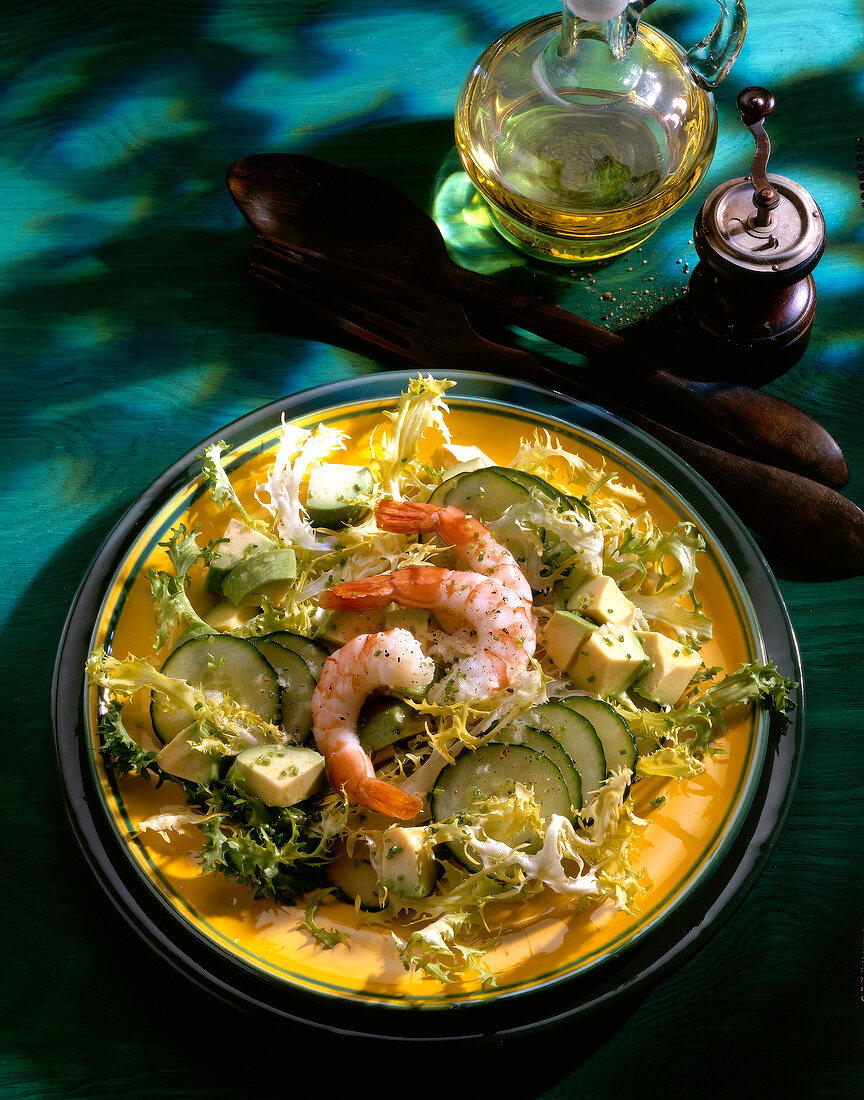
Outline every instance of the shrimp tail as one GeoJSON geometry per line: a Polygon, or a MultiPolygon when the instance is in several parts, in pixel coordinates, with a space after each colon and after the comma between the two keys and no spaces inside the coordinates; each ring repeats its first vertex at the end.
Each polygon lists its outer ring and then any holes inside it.
{"type": "Polygon", "coordinates": [[[387,499],[378,502],[375,508],[375,521],[382,530],[395,533],[429,533],[437,530],[442,507],[423,502],[407,501],[398,501],[387,499]]]}
{"type": "Polygon", "coordinates": [[[392,784],[378,778],[364,777],[357,784],[357,802],[370,809],[400,820],[408,820],[414,817],[421,811],[423,804],[421,797],[404,791],[392,784]]]}
{"type": "Polygon", "coordinates": [[[394,599],[394,589],[389,573],[376,576],[339,583],[324,591],[319,598],[319,606],[325,609],[362,611],[387,607],[394,599]]]}

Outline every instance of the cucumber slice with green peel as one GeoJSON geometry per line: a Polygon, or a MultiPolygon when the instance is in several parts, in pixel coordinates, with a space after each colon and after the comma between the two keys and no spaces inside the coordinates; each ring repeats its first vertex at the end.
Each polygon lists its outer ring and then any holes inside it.
{"type": "Polygon", "coordinates": [[[375,488],[375,479],[369,467],[334,463],[324,463],[312,468],[309,475],[307,496],[305,506],[312,526],[335,530],[359,523],[372,512],[367,499],[375,488]]]}
{"type": "Polygon", "coordinates": [[[586,718],[594,728],[602,744],[606,763],[606,776],[612,775],[622,767],[634,770],[638,757],[638,753],[634,737],[624,718],[607,703],[589,696],[570,696],[559,700],[563,705],[586,718]]]}
{"type": "Polygon", "coordinates": [[[505,468],[505,473],[528,489],[534,489],[548,497],[563,511],[575,511],[592,524],[596,522],[596,518],[587,501],[582,497],[566,493],[539,476],[516,470],[505,468]]]}
{"type": "Polygon", "coordinates": [[[581,791],[582,799],[576,809],[581,809],[584,802],[590,801],[593,794],[602,785],[607,773],[605,756],[602,744],[590,720],[566,707],[561,703],[552,701],[533,707],[520,717],[518,725],[542,731],[557,742],[571,761],[581,778],[581,791]]]}
{"type": "MultiPolygon", "coordinates": [[[[428,499],[430,503],[456,507],[473,516],[483,524],[488,524],[504,515],[511,507],[524,505],[530,501],[530,490],[509,476],[507,469],[500,467],[487,467],[480,470],[467,472],[445,481],[434,490],[428,499]]],[[[453,551],[449,551],[440,561],[447,567],[457,566],[459,560],[453,551]]],[[[507,534],[498,529],[497,536],[504,545],[508,544],[507,534]]],[[[437,535],[424,536],[425,540],[439,541],[437,535]]],[[[515,545],[511,549],[518,559],[521,552],[515,545]]]]}
{"type": "MultiPolygon", "coordinates": [[[[272,666],[251,642],[233,635],[219,634],[193,638],[173,650],[161,668],[165,675],[188,683],[206,693],[212,693],[220,698],[226,696],[274,725],[279,725],[282,717],[282,704],[277,675],[272,666]]],[[[184,710],[172,710],[158,693],[153,693],[150,710],[154,733],[165,745],[196,720],[196,716],[184,710]]]]}
{"type": "Polygon", "coordinates": [[[280,547],[259,552],[245,559],[232,569],[222,581],[222,593],[236,606],[255,602],[266,596],[276,595],[282,588],[296,579],[296,559],[293,549],[280,547]]]}
{"type": "MultiPolygon", "coordinates": [[[[536,475],[501,467],[487,467],[482,469],[461,474],[445,481],[434,489],[429,498],[430,503],[457,507],[488,525],[499,519],[511,508],[527,505],[537,495],[554,511],[577,511],[590,521],[594,521],[593,515],[584,503],[566,494],[536,475]]],[[[573,551],[553,540],[553,545],[544,550],[544,562],[548,568],[557,568],[565,563],[573,551]]],[[[518,560],[524,552],[518,532],[514,531],[509,547],[518,560]]],[[[495,535],[508,546],[508,533],[497,526],[495,535]]],[[[449,556],[443,564],[450,564],[449,556]]]]}
{"type": "Polygon", "coordinates": [[[564,779],[569,793],[572,810],[569,815],[572,820],[582,806],[583,796],[582,778],[573,761],[561,742],[552,735],[542,729],[519,723],[505,728],[496,734],[495,743],[526,747],[547,757],[559,771],[564,779]]]}
{"type": "Polygon", "coordinates": [[[330,650],[324,644],[307,637],[287,631],[278,631],[262,636],[265,638],[301,656],[306,662],[316,680],[320,678],[323,667],[330,655],[330,650]]]}
{"type": "Polygon", "coordinates": [[[488,467],[480,470],[467,472],[447,480],[435,489],[429,499],[430,503],[457,507],[483,522],[498,518],[511,507],[524,503],[530,498],[530,491],[516,481],[508,477],[506,469],[499,467],[488,467]]]}
{"type": "Polygon", "coordinates": [[[281,691],[281,726],[288,735],[304,741],[310,736],[312,728],[311,701],[317,682],[304,658],[267,637],[249,639],[255,648],[265,657],[275,671],[281,691]]]}
{"type": "Polygon", "coordinates": [[[376,700],[369,708],[365,718],[359,725],[358,734],[361,746],[368,753],[373,753],[408,738],[416,736],[422,732],[425,726],[425,720],[414,708],[399,700],[388,698],[380,701],[376,700]]]}
{"type": "Polygon", "coordinates": [[[533,493],[543,496],[560,511],[575,510],[593,522],[595,518],[584,500],[566,493],[537,475],[500,466],[492,466],[459,474],[446,480],[434,490],[429,499],[433,503],[459,507],[482,521],[498,518],[510,507],[526,502],[533,493]]]}
{"type": "Polygon", "coordinates": [[[587,503],[582,498],[566,493],[539,476],[522,471],[508,468],[498,468],[506,475],[529,491],[535,491],[546,497],[556,506],[559,511],[576,511],[591,522],[596,522],[596,518],[587,503]]]}
{"type": "MultiPolygon", "coordinates": [[[[439,774],[431,799],[432,820],[443,821],[462,813],[476,812],[483,799],[495,796],[505,798],[512,795],[517,781],[532,791],[544,822],[548,823],[554,814],[571,818],[570,794],[562,774],[548,757],[526,746],[489,743],[475,751],[465,750],[439,774]]],[[[512,846],[525,844],[530,852],[538,851],[543,841],[526,826],[514,835],[489,835],[512,846]]],[[[458,862],[470,869],[476,869],[477,863],[470,858],[461,842],[448,842],[447,847],[458,862]]]]}

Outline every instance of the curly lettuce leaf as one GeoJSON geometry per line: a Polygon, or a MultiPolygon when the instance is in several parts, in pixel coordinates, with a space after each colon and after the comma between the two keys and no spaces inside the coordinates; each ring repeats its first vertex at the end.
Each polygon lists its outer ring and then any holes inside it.
{"type": "Polygon", "coordinates": [[[154,832],[161,836],[166,842],[170,841],[172,834],[176,833],[189,834],[199,827],[205,820],[204,815],[197,811],[186,807],[163,810],[162,811],[138,822],[134,834],[138,835],[149,832],[154,832]]]}
{"type": "Polygon", "coordinates": [[[223,464],[222,455],[228,446],[223,440],[207,447],[202,457],[202,472],[209,485],[212,498],[219,508],[223,508],[227,506],[233,509],[247,526],[260,531],[266,531],[267,525],[249,514],[238,497],[223,464]]]}
{"type": "Polygon", "coordinates": [[[463,845],[479,866],[475,872],[448,863],[436,891],[425,898],[388,898],[388,904],[428,923],[404,939],[393,936],[405,969],[416,969],[450,984],[469,971],[477,974],[483,986],[495,986],[495,978],[484,957],[497,938],[490,930],[486,909],[492,903],[529,896],[547,888],[578,901],[598,894],[598,878],[578,848],[573,824],[557,814],[544,826],[531,793],[517,783],[511,797],[486,799],[474,809],[446,822],[434,822],[430,827],[436,843],[455,842],[463,845]],[[499,838],[525,834],[526,830],[540,841],[538,851],[531,853],[499,838]]]}
{"type": "Polygon", "coordinates": [[[128,732],[123,721],[121,708],[115,704],[110,704],[100,722],[100,734],[102,741],[100,750],[107,765],[114,768],[119,776],[135,773],[149,780],[152,775],[161,776],[157,761],[157,752],[143,748],[128,732]]]}
{"type": "Polygon", "coordinates": [[[596,873],[598,893],[612,901],[618,910],[633,912],[637,897],[645,890],[641,883],[642,871],[632,864],[631,857],[636,827],[644,827],[648,823],[637,817],[627,796],[632,773],[623,767],[605,781],[592,801],[583,807],[580,816],[580,827],[574,838],[574,846],[596,873]]]}
{"type": "Polygon", "coordinates": [[[637,775],[682,779],[692,778],[704,771],[704,763],[694,755],[689,744],[685,742],[681,744],[667,745],[639,757],[635,770],[637,775]]]}
{"type": "Polygon", "coordinates": [[[336,539],[321,537],[311,523],[301,499],[301,488],[313,464],[327,458],[334,450],[344,449],[347,436],[340,430],[320,425],[311,430],[301,428],[287,422],[283,419],[278,450],[268,476],[256,489],[256,499],[273,514],[276,532],[286,544],[319,553],[332,547],[336,539]]]}
{"type": "Polygon", "coordinates": [[[455,382],[419,376],[410,380],[408,390],[402,393],[396,411],[386,414],[391,426],[389,434],[383,434],[373,446],[374,460],[384,495],[396,500],[404,499],[407,489],[422,487],[429,490],[421,476],[425,471],[417,456],[419,445],[425,433],[431,429],[437,430],[445,442],[450,442],[450,433],[445,418],[449,410],[444,400],[444,394],[455,382]]]}
{"type": "Polygon", "coordinates": [[[581,487],[586,497],[591,497],[603,490],[607,494],[633,506],[644,506],[644,498],[638,490],[619,483],[616,472],[607,472],[591,465],[579,455],[566,449],[547,429],[536,430],[531,439],[522,439],[516,455],[509,465],[513,468],[536,475],[560,487],[563,478],[566,482],[566,490],[578,493],[581,487]]]}
{"type": "Polygon", "coordinates": [[[727,709],[759,702],[770,707],[777,713],[784,714],[790,705],[789,695],[797,685],[783,676],[771,661],[764,664],[756,662],[743,665],[734,673],[726,675],[677,709],[653,711],[637,710],[627,713],[626,718],[635,735],[652,741],[658,747],[685,746],[687,755],[677,754],[656,757],[653,763],[647,753],[648,763],[637,762],[637,772],[641,774],[671,774],[659,770],[665,761],[673,772],[688,765],[688,758],[716,753],[715,737],[725,729],[724,713],[727,709]]]}
{"type": "Polygon", "coordinates": [[[326,950],[332,949],[339,943],[350,939],[350,934],[334,928],[329,928],[319,924],[316,918],[323,901],[335,891],[333,887],[324,887],[307,896],[304,919],[298,927],[309,932],[316,941],[326,950]]]}
{"type": "Polygon", "coordinates": [[[627,588],[627,596],[649,621],[670,627],[681,642],[700,643],[712,638],[712,624],[696,600],[693,590],[697,575],[697,554],[705,549],[704,539],[690,524],[681,524],[667,533],[653,531],[648,535],[640,535],[632,528],[626,533],[616,552],[618,567],[607,571],[612,575],[626,568],[631,573],[637,570],[641,580],[651,577],[653,591],[643,592],[637,587],[627,588]],[[690,599],[691,607],[683,606],[681,601],[690,599]]]}
{"type": "Polygon", "coordinates": [[[164,548],[174,570],[173,574],[152,567],[147,571],[156,619],[156,635],[153,648],[159,652],[170,641],[175,626],[179,623],[192,624],[205,633],[216,632],[201,617],[192,605],[187,592],[187,576],[193,565],[201,558],[206,566],[211,563],[223,539],[211,540],[203,547],[198,544],[196,537],[200,532],[196,531],[189,532],[184,524],[180,524],[159,547],[164,548]]]}
{"type": "Polygon", "coordinates": [[[486,525],[496,539],[510,550],[533,590],[538,593],[549,590],[556,579],[575,567],[593,576],[602,572],[604,543],[602,532],[596,523],[591,523],[577,510],[561,510],[540,492],[533,492],[529,501],[509,507],[500,517],[487,521],[486,525]]]}
{"type": "MultiPolygon", "coordinates": [[[[546,701],[546,679],[536,662],[532,662],[528,667],[519,671],[509,685],[483,699],[450,703],[431,702],[428,698],[418,700],[406,699],[407,703],[422,715],[435,719],[427,728],[427,739],[434,752],[447,762],[452,764],[456,753],[464,747],[475,749],[491,740],[498,730],[513,723],[520,715],[532,707],[546,701]]],[[[416,781],[411,788],[415,794],[427,793],[416,788],[416,781]]]]}

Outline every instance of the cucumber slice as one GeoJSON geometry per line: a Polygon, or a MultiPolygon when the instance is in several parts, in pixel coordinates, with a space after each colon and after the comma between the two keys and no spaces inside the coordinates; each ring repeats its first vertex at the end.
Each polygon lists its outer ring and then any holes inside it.
{"type": "MultiPolygon", "coordinates": [[[[432,818],[436,821],[444,821],[458,814],[475,810],[478,797],[507,797],[512,793],[516,780],[532,789],[543,819],[547,823],[555,813],[570,819],[570,793],[562,775],[549,758],[525,746],[490,743],[474,751],[464,750],[454,763],[442,769],[431,797],[432,818]]],[[[526,827],[515,835],[493,837],[512,846],[526,844],[528,851],[537,851],[543,842],[526,827]]],[[[451,842],[447,846],[456,860],[470,869],[476,869],[477,863],[470,858],[461,842],[451,842]]]]}
{"type": "Polygon", "coordinates": [[[623,766],[633,771],[638,757],[638,753],[634,737],[624,718],[605,702],[588,696],[571,696],[560,700],[566,707],[586,718],[594,728],[601,742],[606,762],[606,776],[611,775],[623,766]]]}
{"type": "Polygon", "coordinates": [[[529,491],[536,491],[545,496],[561,511],[568,510],[577,511],[593,523],[596,519],[585,501],[581,498],[567,494],[541,477],[523,471],[506,468],[500,468],[504,474],[529,491]]]}
{"type": "Polygon", "coordinates": [[[565,493],[539,476],[522,471],[498,466],[463,472],[446,480],[434,490],[429,499],[430,503],[445,504],[458,507],[484,521],[499,517],[507,508],[526,501],[533,492],[542,495],[559,510],[575,510],[594,523],[595,517],[583,499],[565,493]]]}
{"type": "Polygon", "coordinates": [[[372,513],[367,500],[375,486],[374,476],[368,467],[333,463],[325,463],[313,467],[309,475],[307,495],[305,506],[312,526],[335,530],[350,525],[356,525],[372,513]]]}
{"type": "Polygon", "coordinates": [[[530,491],[508,476],[506,469],[499,467],[490,467],[480,470],[467,472],[445,481],[434,490],[429,499],[430,503],[458,507],[483,522],[500,517],[508,508],[525,502],[530,496],[530,491]]]}
{"type": "Polygon", "coordinates": [[[282,713],[281,724],[286,733],[304,741],[310,736],[312,728],[311,701],[317,682],[305,660],[298,654],[265,637],[250,639],[255,648],[266,658],[276,673],[281,691],[282,713]]]}
{"type": "Polygon", "coordinates": [[[306,662],[312,674],[317,681],[320,677],[323,667],[330,655],[330,651],[324,644],[304,636],[287,631],[277,631],[264,636],[268,640],[273,642],[301,656],[306,662]]]}
{"type": "Polygon", "coordinates": [[[518,746],[524,746],[548,758],[560,772],[566,783],[572,808],[570,815],[571,821],[582,805],[583,794],[582,779],[571,757],[555,736],[536,727],[519,723],[506,728],[498,733],[495,739],[496,743],[518,746]]]}
{"type": "MultiPolygon", "coordinates": [[[[509,508],[527,503],[533,495],[540,495],[554,511],[576,510],[593,523],[595,518],[584,501],[566,494],[538,476],[502,467],[487,467],[480,470],[467,472],[442,482],[428,498],[431,503],[457,507],[475,516],[481,523],[488,524],[504,515],[509,508]]],[[[546,566],[554,569],[562,564],[562,555],[567,558],[572,552],[561,544],[544,549],[543,555],[546,566]]],[[[496,533],[503,543],[508,546],[517,558],[524,553],[517,531],[509,541],[507,533],[499,528],[496,533]]],[[[451,560],[449,556],[444,563],[449,564],[451,560]]]]}
{"type": "MultiPolygon", "coordinates": [[[[161,667],[165,675],[184,681],[208,693],[226,696],[275,725],[280,724],[282,708],[276,672],[262,654],[247,640],[232,635],[220,634],[193,638],[173,650],[161,667]]],[[[196,716],[186,711],[170,709],[158,694],[154,692],[150,709],[154,732],[164,745],[196,720],[196,716]]]]}
{"type": "MultiPolygon", "coordinates": [[[[445,481],[434,490],[428,499],[430,503],[457,507],[486,525],[499,518],[511,507],[525,504],[530,498],[530,490],[507,475],[508,471],[501,467],[488,467],[481,470],[467,472],[445,481]]],[[[507,534],[499,530],[497,535],[505,546],[511,549],[518,561],[523,550],[514,544],[509,546],[507,534]]],[[[445,567],[459,567],[458,558],[451,549],[442,557],[441,562],[445,567]]],[[[436,535],[428,535],[423,538],[438,542],[436,535]]]]}
{"type": "MultiPolygon", "coordinates": [[[[548,702],[528,710],[520,719],[520,723],[530,728],[541,730],[557,742],[570,759],[581,778],[581,792],[583,801],[590,801],[592,795],[602,784],[607,774],[605,754],[600,740],[590,720],[557,702],[548,702]]],[[[576,807],[581,810],[583,802],[576,807]]]]}
{"type": "Polygon", "coordinates": [[[222,593],[236,606],[257,602],[261,597],[278,595],[282,588],[296,579],[296,560],[294,551],[289,548],[276,548],[258,552],[242,561],[229,572],[222,582],[222,593]]]}
{"type": "Polygon", "coordinates": [[[425,719],[409,705],[399,700],[388,698],[373,703],[370,707],[365,718],[359,726],[358,734],[361,745],[366,752],[371,753],[390,746],[401,740],[418,735],[425,728],[425,719]]]}

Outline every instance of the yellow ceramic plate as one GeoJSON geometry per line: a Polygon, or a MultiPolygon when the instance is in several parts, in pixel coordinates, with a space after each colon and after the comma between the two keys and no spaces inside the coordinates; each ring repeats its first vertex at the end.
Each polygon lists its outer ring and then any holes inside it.
{"type": "MultiPolygon", "coordinates": [[[[154,620],[146,569],[167,566],[159,543],[179,522],[217,538],[226,520],[201,489],[199,459],[207,440],[161,478],[116,528],[84,582],[69,619],[57,666],[54,706],[58,753],[73,823],[99,878],[144,936],[184,971],[215,992],[261,1009],[348,1031],[428,1037],[518,1029],[591,1008],[654,976],[701,939],[733,905],[759,868],[778,831],[791,790],[802,734],[799,706],[789,727],[752,708],[732,715],[723,740],[727,753],[709,760],[704,774],[681,784],[647,779],[633,787],[634,809],[651,823],[640,834],[635,861],[644,868],[647,888],[634,914],[592,908],[575,915],[566,901],[552,894],[498,913],[502,937],[486,958],[500,976],[497,987],[483,990],[477,981],[446,985],[403,969],[388,928],[358,927],[352,907],[333,900],[318,915],[321,922],[351,935],[328,951],[301,928],[302,908],[253,898],[250,891],[217,875],[200,873],[196,840],[135,833],[138,821],[183,803],[181,788],[128,777],[118,781],[102,767],[98,746],[98,693],[83,684],[83,659],[99,644],[119,655],[152,653],[154,620]]],[[[664,528],[692,520],[707,539],[696,593],[714,624],[714,640],[705,649],[706,662],[733,670],[745,661],[773,659],[789,678],[801,683],[795,639],[773,580],[748,537],[715,494],[671,454],[627,425],[597,410],[531,386],[454,371],[457,386],[448,394],[453,441],[475,443],[503,465],[513,456],[521,438],[546,427],[594,464],[612,466],[644,493],[650,511],[664,528]]],[[[406,376],[384,374],[299,395],[261,410],[217,434],[233,447],[226,463],[235,485],[255,486],[277,447],[282,414],[306,427],[321,422],[342,428],[362,445],[405,386],[406,376]]],[[[147,701],[142,694],[126,707],[127,727],[149,734],[147,701]]]]}

